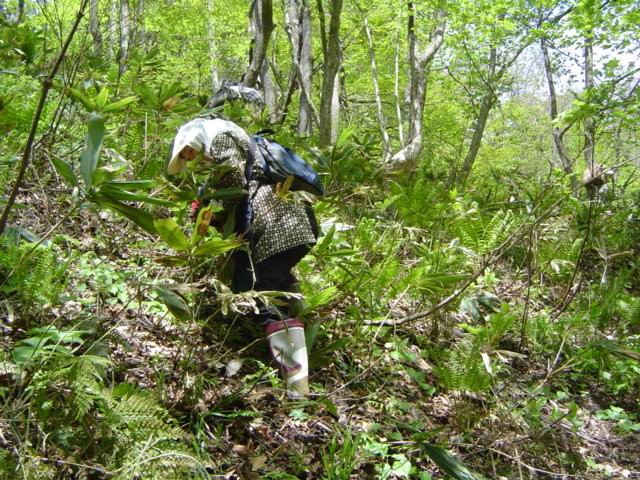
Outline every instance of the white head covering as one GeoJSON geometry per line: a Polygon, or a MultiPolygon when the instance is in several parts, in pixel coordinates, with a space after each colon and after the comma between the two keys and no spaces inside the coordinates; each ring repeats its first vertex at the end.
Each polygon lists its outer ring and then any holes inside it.
{"type": "Polygon", "coordinates": [[[187,123],[180,127],[174,141],[173,148],[170,161],[167,168],[167,173],[171,176],[182,171],[186,166],[188,160],[179,158],[179,154],[187,145],[199,152],[203,151],[207,152],[215,137],[221,133],[235,127],[238,128],[233,123],[220,119],[209,119],[197,118],[187,123]]]}

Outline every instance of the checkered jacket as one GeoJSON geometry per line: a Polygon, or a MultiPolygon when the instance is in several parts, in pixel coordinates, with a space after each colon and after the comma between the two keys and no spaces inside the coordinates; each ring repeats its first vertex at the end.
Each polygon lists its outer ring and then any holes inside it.
{"type": "MultiPolygon", "coordinates": [[[[253,236],[252,257],[255,264],[271,256],[301,245],[312,245],[316,243],[316,237],[314,233],[315,221],[304,206],[297,205],[289,201],[283,201],[275,194],[275,185],[268,182],[258,160],[261,151],[256,148],[253,173],[248,190],[253,212],[252,232],[253,236]]],[[[210,147],[208,156],[213,164],[216,178],[211,186],[219,188],[245,187],[245,168],[250,139],[246,132],[237,125],[215,137],[210,147]]],[[[230,214],[238,203],[237,198],[223,201],[224,211],[230,214]]]]}

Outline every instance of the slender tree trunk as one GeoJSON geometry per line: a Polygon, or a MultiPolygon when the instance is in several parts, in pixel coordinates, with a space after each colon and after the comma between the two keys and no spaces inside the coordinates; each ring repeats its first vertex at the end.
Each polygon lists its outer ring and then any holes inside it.
{"type": "Polygon", "coordinates": [[[102,35],[100,30],[99,13],[99,0],[90,0],[90,13],[89,26],[91,35],[92,35],[94,48],[94,52],[98,57],[101,53],[102,49],[102,35]]]}
{"type": "Polygon", "coordinates": [[[301,92],[297,125],[297,134],[302,135],[310,135],[312,131],[312,120],[314,120],[314,107],[310,98],[312,73],[311,26],[310,10],[308,0],[288,0],[284,5],[284,12],[286,29],[291,47],[291,60],[292,64],[285,104],[287,106],[296,83],[300,86],[301,92]]]}
{"type": "Polygon", "coordinates": [[[210,75],[211,79],[211,91],[213,95],[220,89],[220,83],[216,64],[217,52],[217,48],[215,38],[214,11],[214,5],[213,0],[207,0],[207,23],[208,45],[208,50],[211,67],[210,75]]]}
{"type": "Polygon", "coordinates": [[[301,95],[299,105],[299,110],[297,128],[298,135],[311,135],[313,131],[313,108],[312,100],[309,96],[312,90],[312,74],[313,70],[312,61],[312,27],[310,6],[307,0],[302,0],[299,13],[300,23],[300,45],[299,58],[300,72],[299,81],[301,85],[301,95]]]}
{"type": "Polygon", "coordinates": [[[479,113],[476,119],[474,126],[472,139],[459,177],[461,184],[464,184],[470,173],[480,149],[489,114],[495,102],[494,92],[486,92],[481,103],[479,113]]]}
{"type": "Polygon", "coordinates": [[[401,22],[399,20],[396,32],[396,37],[394,53],[394,93],[396,105],[396,113],[398,124],[398,129],[399,139],[400,145],[404,145],[404,141],[403,124],[401,104],[400,100],[399,91],[399,34],[400,26],[401,22]]]}
{"type": "Polygon", "coordinates": [[[120,19],[119,24],[120,36],[120,40],[119,63],[120,73],[125,73],[127,66],[127,62],[130,44],[131,34],[130,12],[128,0],[120,0],[120,19]]]}
{"type": "Polygon", "coordinates": [[[458,181],[462,186],[466,181],[471,171],[480,149],[484,133],[490,112],[494,105],[497,99],[494,90],[494,86],[517,57],[522,50],[519,50],[511,60],[503,65],[499,72],[496,75],[497,61],[497,49],[493,45],[490,50],[489,59],[489,69],[486,76],[486,90],[482,98],[478,114],[475,120],[471,142],[461,170],[459,173],[452,169],[448,184],[452,185],[458,181]]]}
{"type": "Polygon", "coordinates": [[[546,39],[541,37],[541,48],[543,56],[543,60],[549,93],[549,113],[552,123],[552,136],[556,152],[560,161],[562,167],[566,174],[570,176],[572,187],[573,189],[577,188],[577,180],[573,172],[571,162],[564,145],[562,132],[555,124],[558,114],[558,105],[552,68],[546,39]]]}
{"type": "Polygon", "coordinates": [[[17,13],[16,15],[15,24],[19,24],[21,23],[24,16],[25,5],[25,1],[23,0],[19,0],[18,3],[17,13]]]}
{"type": "Polygon", "coordinates": [[[320,29],[321,46],[322,48],[323,58],[327,57],[328,44],[326,26],[326,19],[322,2],[322,0],[316,0],[316,4],[318,12],[318,17],[320,29]]]}
{"type": "Polygon", "coordinates": [[[391,152],[390,140],[386,125],[382,104],[378,82],[378,76],[372,37],[365,11],[360,10],[363,18],[363,24],[369,51],[373,85],[377,114],[383,141],[383,162],[386,162],[391,152]]]}
{"type": "Polygon", "coordinates": [[[253,39],[253,44],[252,53],[247,71],[243,77],[242,84],[247,87],[254,87],[259,77],[265,61],[269,40],[274,27],[273,23],[272,4],[272,0],[254,0],[251,10],[251,32],[253,39]]]}
{"type": "Polygon", "coordinates": [[[117,39],[118,11],[117,0],[111,0],[108,30],[109,34],[109,58],[113,60],[115,58],[117,47],[117,39]]]}
{"type": "Polygon", "coordinates": [[[440,48],[444,39],[445,23],[445,11],[439,10],[436,15],[436,27],[432,33],[428,44],[422,52],[418,51],[418,43],[415,30],[415,6],[411,0],[407,3],[409,11],[408,28],[408,38],[409,50],[408,54],[409,68],[408,100],[409,114],[409,129],[407,141],[399,151],[390,158],[388,168],[392,170],[407,170],[415,168],[422,147],[424,106],[425,107],[427,70],[433,58],[440,48]]]}
{"type": "Polygon", "coordinates": [[[144,46],[146,32],[145,23],[145,0],[136,0],[135,10],[136,30],[137,34],[136,37],[135,44],[139,46],[144,46]]]}
{"type": "Polygon", "coordinates": [[[272,77],[268,62],[265,58],[260,74],[260,78],[264,93],[264,100],[269,112],[269,123],[276,123],[278,119],[278,113],[277,100],[278,94],[276,85],[272,77]]]}
{"type": "Polygon", "coordinates": [[[339,118],[339,86],[338,77],[341,61],[340,42],[339,35],[343,0],[331,0],[331,17],[326,53],[324,60],[324,73],[321,96],[320,117],[320,127],[319,140],[320,146],[327,146],[333,143],[337,137],[337,130],[339,118]]]}
{"type": "MultiPolygon", "coordinates": [[[[585,162],[592,178],[595,174],[595,122],[592,115],[588,115],[585,120],[584,135],[585,143],[584,154],[585,162]]],[[[585,90],[588,90],[594,87],[593,70],[593,51],[592,36],[588,36],[585,40],[584,52],[585,68],[584,72],[585,90]]]]}

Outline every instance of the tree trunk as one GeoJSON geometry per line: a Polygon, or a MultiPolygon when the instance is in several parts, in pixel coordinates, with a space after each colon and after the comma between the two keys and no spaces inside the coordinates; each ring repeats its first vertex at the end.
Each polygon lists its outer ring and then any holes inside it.
{"type": "Polygon", "coordinates": [[[396,33],[396,37],[394,53],[394,93],[396,104],[396,113],[398,124],[399,143],[404,146],[403,122],[401,105],[399,93],[399,33],[401,21],[398,21],[396,33]]]}
{"type": "Polygon", "coordinates": [[[117,27],[118,11],[117,0],[111,0],[108,30],[109,34],[109,59],[115,59],[115,55],[117,42],[117,27]]]}
{"type": "Polygon", "coordinates": [[[24,16],[25,5],[25,1],[23,0],[19,0],[18,2],[18,6],[16,15],[15,24],[19,24],[21,23],[24,16]]]}
{"type": "Polygon", "coordinates": [[[556,152],[560,161],[562,167],[566,174],[570,176],[572,186],[575,190],[577,186],[577,180],[572,170],[571,161],[566,151],[563,140],[563,135],[560,129],[555,124],[558,114],[558,106],[552,67],[547,46],[547,42],[545,38],[541,38],[541,48],[543,56],[543,60],[547,82],[549,93],[549,113],[552,123],[552,136],[556,152]]]}
{"type": "Polygon", "coordinates": [[[217,52],[215,37],[214,12],[214,7],[213,0],[208,0],[207,5],[207,23],[208,45],[208,51],[211,64],[211,70],[210,74],[211,78],[211,91],[213,95],[220,89],[220,83],[216,64],[217,52]]]}
{"type": "Polygon", "coordinates": [[[475,122],[472,139],[461,171],[459,177],[460,183],[464,184],[470,173],[481,146],[483,136],[489,115],[495,101],[494,92],[490,91],[485,94],[482,100],[478,116],[475,122]]]}
{"type": "Polygon", "coordinates": [[[263,94],[265,103],[269,111],[269,123],[277,123],[278,117],[277,96],[278,97],[276,85],[271,75],[268,61],[265,58],[260,74],[260,78],[263,88],[263,94]]]}
{"type": "Polygon", "coordinates": [[[119,21],[120,39],[119,64],[120,72],[121,74],[125,72],[127,67],[126,64],[127,62],[131,35],[130,12],[128,0],[120,0],[120,17],[119,21]]]}
{"type": "Polygon", "coordinates": [[[375,101],[378,119],[381,131],[383,142],[383,162],[386,162],[391,152],[391,148],[389,135],[386,126],[378,82],[377,68],[376,63],[372,37],[365,11],[360,10],[363,18],[364,29],[367,40],[368,48],[369,52],[375,101]]]}
{"type": "Polygon", "coordinates": [[[319,142],[322,147],[331,145],[337,137],[337,130],[339,118],[339,83],[337,80],[341,62],[341,56],[339,35],[343,0],[331,0],[331,16],[329,32],[327,40],[326,53],[324,57],[324,73],[321,96],[320,117],[320,125],[319,142]]]}
{"type": "Polygon", "coordinates": [[[250,13],[251,22],[250,20],[252,39],[252,52],[248,68],[242,81],[242,85],[248,87],[255,87],[265,61],[267,49],[271,34],[273,30],[272,0],[254,0],[250,13]]]}
{"type": "Polygon", "coordinates": [[[318,12],[318,16],[320,29],[321,47],[322,47],[323,58],[326,58],[327,55],[328,45],[326,27],[326,22],[324,10],[322,0],[316,0],[316,4],[318,12]]]}
{"type": "Polygon", "coordinates": [[[135,45],[142,46],[144,45],[146,29],[145,26],[145,14],[144,16],[145,8],[145,0],[136,0],[135,11],[135,22],[136,28],[135,45]]]}
{"type": "Polygon", "coordinates": [[[90,32],[92,36],[95,55],[100,56],[102,49],[102,35],[100,30],[99,13],[98,7],[99,3],[99,0],[90,0],[90,11],[89,26],[90,32]]]}
{"type": "MultiPolygon", "coordinates": [[[[584,157],[591,176],[594,176],[595,164],[595,122],[592,115],[588,115],[585,119],[584,136],[585,140],[584,157]]],[[[585,82],[585,92],[594,87],[593,70],[593,50],[592,39],[589,35],[585,40],[584,52],[585,68],[584,76],[585,82]]]]}
{"type": "Polygon", "coordinates": [[[409,170],[415,168],[420,153],[422,149],[423,121],[426,92],[426,79],[428,67],[441,46],[444,38],[445,24],[445,12],[439,9],[436,15],[436,27],[431,34],[429,43],[422,52],[418,53],[418,43],[415,31],[415,6],[411,0],[407,4],[409,9],[408,30],[408,38],[409,50],[408,54],[409,68],[408,100],[409,114],[409,129],[407,143],[391,158],[388,166],[389,170],[409,170]]]}
{"type": "Polygon", "coordinates": [[[312,51],[310,7],[307,0],[288,0],[284,5],[284,12],[286,29],[291,47],[291,60],[292,64],[285,104],[285,111],[296,83],[300,86],[301,91],[297,124],[297,134],[302,135],[308,135],[312,133],[313,121],[315,117],[312,100],[309,96],[312,88],[312,51]]]}
{"type": "Polygon", "coordinates": [[[487,73],[485,83],[486,91],[483,96],[478,114],[474,123],[473,133],[470,145],[466,155],[462,169],[459,173],[453,168],[448,181],[449,187],[458,182],[463,186],[471,171],[480,149],[484,133],[490,112],[497,100],[495,93],[495,86],[525,47],[520,48],[508,61],[504,63],[496,74],[497,64],[497,48],[492,45],[489,55],[489,69],[487,73]]]}
{"type": "Polygon", "coordinates": [[[302,85],[301,90],[302,93],[300,98],[297,131],[298,135],[311,135],[313,132],[313,110],[312,99],[306,95],[311,95],[312,87],[312,27],[310,6],[307,0],[302,0],[299,13],[300,23],[300,43],[299,58],[300,72],[299,81],[302,85]]]}

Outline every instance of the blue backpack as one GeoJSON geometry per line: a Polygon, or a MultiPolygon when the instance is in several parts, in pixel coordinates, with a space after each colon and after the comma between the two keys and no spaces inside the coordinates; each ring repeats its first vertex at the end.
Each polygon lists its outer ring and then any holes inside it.
{"type": "MultiPolygon", "coordinates": [[[[255,144],[262,154],[261,156],[263,160],[260,165],[269,181],[274,183],[284,182],[289,176],[293,176],[293,181],[290,189],[294,191],[302,190],[321,197],[325,193],[318,174],[307,162],[290,149],[281,145],[275,141],[262,137],[258,134],[253,137],[255,144]]],[[[250,152],[250,157],[253,156],[250,152]]]]}

